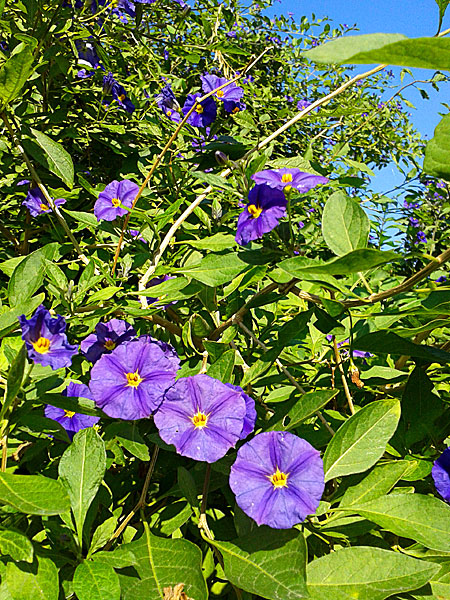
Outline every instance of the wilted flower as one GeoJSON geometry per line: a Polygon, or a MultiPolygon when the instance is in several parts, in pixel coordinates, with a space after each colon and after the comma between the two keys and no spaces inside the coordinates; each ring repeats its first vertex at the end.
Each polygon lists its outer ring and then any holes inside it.
{"type": "Polygon", "coordinates": [[[238,450],[236,461],[231,468],[230,477],[230,486],[235,495],[238,506],[259,525],[264,524],[277,529],[286,529],[292,527],[317,510],[324,488],[324,478],[323,463],[319,453],[306,441],[288,432],[272,431],[258,434],[238,450]]]}
{"type": "Polygon", "coordinates": [[[449,446],[434,463],[432,470],[432,476],[437,490],[444,500],[450,503],[450,448],[449,446]]]}
{"type": "Polygon", "coordinates": [[[230,448],[235,446],[241,435],[246,414],[246,403],[241,393],[230,388],[218,380],[203,374],[178,379],[173,386],[166,392],[163,402],[154,416],[154,420],[162,439],[169,444],[173,444],[179,454],[201,461],[212,463],[223,457],[230,448]]]}
{"type": "Polygon", "coordinates": [[[236,242],[241,245],[245,245],[249,242],[256,239],[261,238],[263,234],[268,232],[275,228],[278,224],[280,219],[286,215],[287,200],[283,192],[277,189],[272,188],[267,185],[263,184],[261,185],[256,185],[250,190],[248,198],[249,201],[245,209],[239,216],[237,225],[236,242]]]}
{"type": "Polygon", "coordinates": [[[165,115],[175,122],[181,122],[180,107],[171,87],[170,84],[167,84],[156,97],[156,103],[159,108],[165,113],[165,115]]]}
{"type": "Polygon", "coordinates": [[[226,383],[225,385],[230,388],[240,393],[245,402],[246,408],[246,413],[244,419],[244,423],[243,428],[240,435],[241,440],[245,439],[254,429],[256,421],[257,415],[255,407],[255,401],[248,395],[244,391],[240,386],[237,386],[230,383],[226,383]]]}
{"type": "MultiPolygon", "coordinates": [[[[99,421],[99,417],[82,414],[49,405],[46,405],[44,412],[46,417],[56,421],[62,425],[67,432],[70,439],[73,439],[74,434],[83,429],[94,426],[99,421]]],[[[89,389],[86,385],[70,382],[66,389],[62,393],[64,396],[80,398],[84,398],[93,400],[89,389]]]]}
{"type": "MultiPolygon", "coordinates": [[[[52,212],[52,210],[44,196],[39,188],[32,188],[28,193],[26,199],[22,203],[22,205],[26,206],[30,212],[31,216],[36,217],[40,215],[52,212]]],[[[58,207],[66,203],[66,199],[57,199],[53,202],[58,207]]]]}
{"type": "Polygon", "coordinates": [[[103,79],[103,92],[105,96],[111,94],[120,107],[131,113],[135,110],[135,106],[127,96],[124,87],[116,81],[114,77],[110,71],[103,79]]]}
{"type": "Polygon", "coordinates": [[[91,363],[95,363],[103,353],[109,353],[120,344],[131,339],[136,336],[136,332],[132,326],[125,321],[118,319],[112,319],[106,323],[99,322],[95,328],[95,332],[87,336],[81,343],[81,351],[91,363]]]}
{"type": "Polygon", "coordinates": [[[176,371],[172,362],[158,345],[141,338],[118,346],[109,354],[103,354],[92,368],[91,373],[91,380],[89,385],[94,401],[110,417],[128,420],[135,420],[148,417],[157,409],[163,398],[165,392],[175,381],[176,371]]]}
{"type": "Polygon", "coordinates": [[[39,363],[43,366],[50,366],[54,370],[65,367],[70,366],[73,356],[78,353],[77,345],[70,345],[65,334],[66,323],[63,317],[59,315],[52,318],[49,311],[41,304],[36,310],[33,316],[28,320],[25,315],[18,316],[18,319],[22,329],[22,338],[25,342],[29,357],[34,363],[39,363]]]}
{"type": "Polygon", "coordinates": [[[131,208],[133,201],[137,194],[139,187],[137,184],[129,180],[123,180],[119,182],[115,180],[107,185],[104,190],[100,194],[94,206],[94,213],[98,221],[104,220],[108,221],[112,221],[117,217],[125,215],[128,211],[119,205],[131,208]]]}
{"type": "Polygon", "coordinates": [[[267,169],[256,173],[251,178],[258,184],[266,184],[273,188],[288,191],[293,187],[302,193],[306,193],[311,189],[318,185],[328,183],[328,178],[303,172],[296,168],[281,168],[274,170],[267,169]]]}
{"type": "MultiPolygon", "coordinates": [[[[217,114],[217,107],[212,97],[209,97],[199,104],[197,104],[195,109],[188,119],[187,122],[191,125],[197,127],[206,127],[212,123],[215,119],[217,114]]],[[[202,96],[199,92],[194,94],[189,94],[182,109],[183,114],[186,115],[189,111],[196,103],[196,99],[202,96]]]]}

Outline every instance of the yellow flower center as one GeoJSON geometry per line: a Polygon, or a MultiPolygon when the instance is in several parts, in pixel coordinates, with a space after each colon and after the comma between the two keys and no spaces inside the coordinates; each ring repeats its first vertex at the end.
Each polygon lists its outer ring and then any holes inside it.
{"type": "Polygon", "coordinates": [[[64,410],[64,414],[65,413],[63,418],[70,418],[74,417],[75,413],[76,412],[72,411],[64,410]]]}
{"type": "Polygon", "coordinates": [[[200,104],[198,104],[195,109],[195,110],[198,114],[202,114],[204,111],[204,109],[202,105],[200,104]]]}
{"type": "Polygon", "coordinates": [[[107,350],[112,350],[114,349],[116,345],[114,344],[116,343],[109,339],[105,341],[104,346],[107,350]]]}
{"type": "Polygon", "coordinates": [[[166,112],[167,116],[169,116],[170,117],[172,113],[172,111],[171,110],[167,110],[167,114],[166,112]]]}
{"type": "Polygon", "coordinates": [[[37,341],[32,343],[33,347],[35,351],[41,354],[45,354],[49,351],[50,347],[50,340],[44,337],[40,337],[37,341]]]}
{"type": "Polygon", "coordinates": [[[199,428],[201,429],[207,426],[207,423],[209,415],[207,415],[199,411],[191,418],[195,428],[199,428]]]}
{"type": "Polygon", "coordinates": [[[134,374],[130,372],[126,374],[127,382],[127,386],[136,387],[140,386],[139,385],[143,380],[139,375],[138,371],[137,370],[134,374]]]}
{"type": "Polygon", "coordinates": [[[112,198],[112,204],[114,207],[118,207],[120,204],[120,199],[116,198],[112,198]]]}
{"type": "Polygon", "coordinates": [[[282,175],[281,181],[284,183],[289,183],[293,181],[293,178],[291,173],[286,173],[282,175]]]}
{"type": "Polygon", "coordinates": [[[261,215],[263,209],[262,208],[262,207],[252,204],[251,203],[248,207],[248,211],[252,217],[252,218],[256,219],[257,218],[261,215]]]}
{"type": "Polygon", "coordinates": [[[289,474],[287,473],[281,472],[277,466],[276,472],[269,476],[268,477],[269,479],[274,487],[274,488],[278,488],[287,487],[287,481],[289,474]]]}
{"type": "Polygon", "coordinates": [[[40,209],[44,211],[46,211],[50,210],[50,207],[47,205],[43,203],[40,204],[40,209]]]}
{"type": "Polygon", "coordinates": [[[233,114],[235,114],[239,112],[240,110],[240,109],[237,105],[232,111],[233,114]]]}
{"type": "Polygon", "coordinates": [[[216,94],[218,98],[222,98],[224,95],[224,94],[223,90],[218,90],[216,94]]]}
{"type": "Polygon", "coordinates": [[[124,101],[126,97],[125,94],[120,94],[122,95],[118,96],[118,99],[122,102],[124,101]]]}

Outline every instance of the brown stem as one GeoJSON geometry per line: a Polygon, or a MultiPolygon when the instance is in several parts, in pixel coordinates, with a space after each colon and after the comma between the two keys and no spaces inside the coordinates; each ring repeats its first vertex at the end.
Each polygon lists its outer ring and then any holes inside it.
{"type": "Polygon", "coordinates": [[[6,470],[7,462],[7,457],[8,439],[5,435],[1,441],[2,450],[1,471],[3,474],[6,470]]]}
{"type": "Polygon", "coordinates": [[[347,401],[351,414],[354,415],[355,411],[351,394],[348,385],[344,370],[340,353],[335,336],[333,334],[332,338],[336,364],[340,372],[345,394],[347,399],[347,401]]]}

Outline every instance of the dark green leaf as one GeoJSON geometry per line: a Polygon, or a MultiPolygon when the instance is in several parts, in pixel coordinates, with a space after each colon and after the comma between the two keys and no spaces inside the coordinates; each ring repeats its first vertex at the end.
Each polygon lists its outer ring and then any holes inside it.
{"type": "Polygon", "coordinates": [[[269,430],[279,430],[288,431],[293,429],[304,421],[312,416],[329,402],[333,398],[339,393],[339,390],[318,390],[309,392],[295,399],[295,403],[291,409],[283,416],[281,424],[278,417],[273,424],[271,419],[269,430]]]}
{"type": "Polygon", "coordinates": [[[25,345],[23,343],[9,371],[6,386],[6,392],[3,404],[3,412],[8,408],[15,399],[21,388],[26,362],[27,353],[25,345]]]}
{"type": "Polygon", "coordinates": [[[416,344],[393,333],[388,331],[381,330],[359,337],[354,340],[353,347],[355,349],[381,354],[405,355],[426,360],[430,362],[436,362],[444,364],[450,362],[450,354],[437,348],[420,344],[416,344]]]}
{"type": "Polygon", "coordinates": [[[235,362],[235,352],[232,348],[223,354],[217,361],[210,365],[207,371],[207,375],[215,378],[225,383],[231,383],[232,376],[235,362]]]}
{"type": "Polygon", "coordinates": [[[136,423],[116,422],[108,426],[105,431],[105,441],[115,437],[118,441],[120,445],[133,455],[143,461],[150,461],[149,449],[140,434],[136,423]]]}

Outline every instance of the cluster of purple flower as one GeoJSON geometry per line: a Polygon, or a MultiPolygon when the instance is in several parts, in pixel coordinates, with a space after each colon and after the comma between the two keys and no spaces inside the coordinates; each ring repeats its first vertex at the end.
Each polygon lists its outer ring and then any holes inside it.
{"type": "MultiPolygon", "coordinates": [[[[168,444],[172,444],[180,455],[209,463],[219,460],[240,441],[245,440],[254,429],[257,416],[254,400],[238,386],[224,383],[205,374],[176,378],[180,363],[177,353],[170,345],[146,335],[138,337],[133,327],[125,321],[114,319],[106,323],[98,323],[94,332],[81,342],[81,352],[92,364],[89,386],[71,382],[63,392],[66,396],[93,400],[109,417],[125,420],[135,420],[152,417],[160,436],[168,444]]],[[[324,488],[324,473],[320,453],[307,442],[290,433],[274,431],[259,434],[241,446],[230,474],[230,486],[241,509],[257,522],[275,528],[290,528],[317,510],[324,488]]],[[[29,320],[23,314],[19,319],[29,358],[33,361],[56,369],[69,366],[78,346],[68,344],[65,332],[66,324],[62,316],[53,316],[41,305],[29,320]]],[[[44,415],[62,424],[71,439],[78,430],[98,424],[99,418],[47,405],[44,415]]]]}
{"type": "Polygon", "coordinates": [[[239,215],[236,236],[236,242],[241,245],[245,245],[274,229],[278,224],[280,219],[285,216],[288,200],[285,193],[289,193],[291,189],[296,189],[301,193],[305,193],[317,185],[328,183],[328,178],[302,172],[296,168],[282,168],[277,170],[266,170],[256,173],[251,177],[256,184],[250,191],[248,197],[248,203],[243,212],[239,215]]]}

